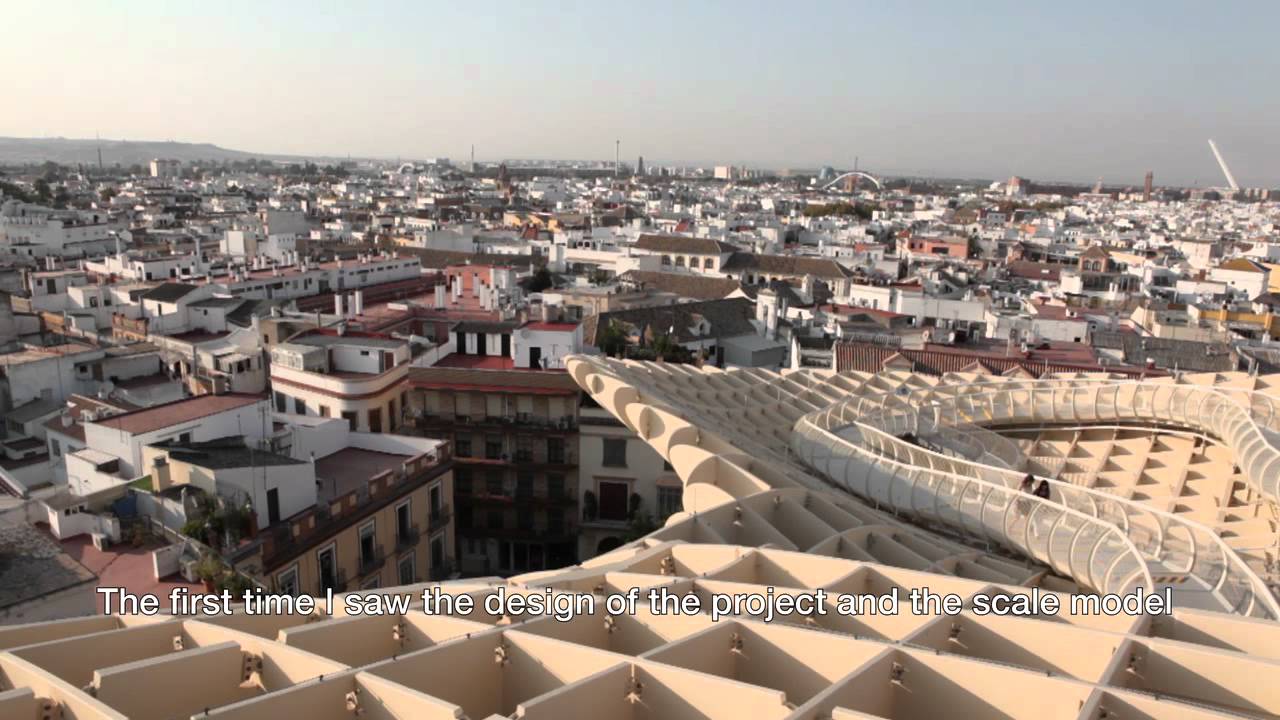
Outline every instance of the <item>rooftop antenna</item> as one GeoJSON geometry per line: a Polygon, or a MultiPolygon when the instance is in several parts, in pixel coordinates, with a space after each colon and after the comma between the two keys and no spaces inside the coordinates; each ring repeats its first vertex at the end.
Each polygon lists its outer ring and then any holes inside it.
{"type": "Polygon", "coordinates": [[[1208,143],[1228,183],[1228,185],[1233,192],[1239,191],[1239,187],[1230,170],[1226,162],[1213,139],[1209,139],[1208,143]]]}
{"type": "Polygon", "coordinates": [[[615,179],[620,175],[620,139],[615,139],[615,179]]]}

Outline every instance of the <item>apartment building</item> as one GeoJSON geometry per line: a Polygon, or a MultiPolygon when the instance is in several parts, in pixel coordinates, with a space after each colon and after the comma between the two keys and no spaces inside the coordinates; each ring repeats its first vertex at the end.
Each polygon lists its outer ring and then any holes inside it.
{"type": "Polygon", "coordinates": [[[449,441],[454,449],[454,497],[456,507],[459,567],[466,574],[507,574],[574,563],[577,555],[579,484],[578,389],[570,376],[560,371],[510,370],[446,367],[412,368],[409,373],[410,403],[417,433],[449,441]]]}
{"type": "Polygon", "coordinates": [[[302,466],[312,471],[307,484],[314,492],[314,500],[263,529],[254,541],[232,553],[229,558],[236,569],[260,579],[264,585],[282,593],[323,595],[330,589],[336,592],[445,580],[455,572],[455,542],[450,499],[453,494],[452,453],[447,443],[425,438],[348,431],[340,420],[276,415],[278,420],[290,425],[283,453],[293,458],[306,457],[302,466]]]}
{"type": "Polygon", "coordinates": [[[320,417],[344,418],[352,430],[372,432],[391,432],[400,427],[405,403],[405,384],[410,357],[409,343],[386,335],[341,330],[315,329],[272,347],[270,372],[274,407],[277,412],[320,417]]]}

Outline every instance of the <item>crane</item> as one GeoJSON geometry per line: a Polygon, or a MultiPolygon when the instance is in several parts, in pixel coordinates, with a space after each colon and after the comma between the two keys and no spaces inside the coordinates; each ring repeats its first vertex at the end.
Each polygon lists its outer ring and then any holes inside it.
{"type": "Polygon", "coordinates": [[[1233,192],[1239,191],[1239,187],[1234,178],[1226,162],[1215,143],[1212,139],[1208,139],[1208,143],[1227,181],[1230,188],[1233,192]]]}

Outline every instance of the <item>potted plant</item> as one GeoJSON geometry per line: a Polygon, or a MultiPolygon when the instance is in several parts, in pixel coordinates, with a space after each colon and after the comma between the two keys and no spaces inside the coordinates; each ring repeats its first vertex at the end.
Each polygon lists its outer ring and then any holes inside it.
{"type": "Polygon", "coordinates": [[[203,584],[205,593],[211,593],[215,591],[217,582],[224,573],[224,566],[221,559],[216,555],[212,553],[205,553],[200,559],[197,565],[197,574],[203,584]]]}

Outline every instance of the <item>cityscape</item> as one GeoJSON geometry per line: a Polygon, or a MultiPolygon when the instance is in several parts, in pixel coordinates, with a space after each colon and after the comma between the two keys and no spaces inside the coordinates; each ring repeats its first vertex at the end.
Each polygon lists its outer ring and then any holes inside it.
{"type": "MultiPolygon", "coordinates": [[[[1094,48],[1134,72],[1095,80],[1099,105],[1128,81],[1167,114],[1072,151],[1093,110],[1062,110],[1058,128],[1001,120],[1006,97],[967,98],[962,112],[913,57],[881,69],[860,10],[894,38],[929,39],[948,20],[978,37],[1047,27],[1050,11],[1024,6],[989,24],[948,9],[825,8],[866,44],[775,58],[749,52],[770,24],[759,7],[681,7],[690,32],[711,27],[738,34],[707,39],[707,99],[687,96],[654,23],[609,6],[547,12],[565,34],[613,27],[620,35],[567,38],[562,49],[515,42],[546,20],[522,5],[471,12],[444,6],[419,45],[353,26],[424,11],[394,4],[297,20],[314,39],[347,22],[349,49],[386,51],[385,74],[363,54],[319,58],[311,71],[290,63],[302,36],[281,36],[270,70],[297,75],[274,105],[229,90],[262,46],[204,68],[230,41],[215,33],[171,46],[163,34],[194,19],[267,43],[249,21],[178,4],[159,13],[24,9],[26,25],[63,21],[82,45],[32,69],[32,80],[87,66],[102,41],[84,23],[133,27],[103,68],[156,64],[135,109],[104,101],[70,114],[57,84],[16,83],[0,150],[0,720],[255,720],[302,713],[315,720],[642,718],[1215,720],[1280,717],[1280,183],[1273,139],[1251,117],[1269,98],[1250,97],[1214,116],[1171,109],[1162,79],[1142,79],[1148,52],[1210,30],[1204,49],[1171,63],[1190,79],[1219,56],[1218,22],[1181,6],[1126,47],[1094,48]],[[796,93],[826,77],[859,52],[849,96],[913,87],[880,125],[796,93]],[[440,72],[432,107],[374,102],[407,74],[440,72]],[[577,60],[616,64],[618,84],[588,79],[577,60]],[[768,95],[801,116],[789,127],[761,108],[768,95]],[[916,101],[937,124],[893,121],[916,101]],[[494,22],[469,44],[439,33],[494,22]],[[701,105],[744,93],[712,123],[701,105]],[[761,87],[712,76],[730,64],[761,87]],[[160,76],[182,69],[197,79],[181,90],[160,76]],[[220,129],[204,103],[233,105],[220,129]],[[628,20],[650,47],[622,43],[628,20]],[[318,97],[313,107],[289,106],[301,91],[318,97]],[[764,87],[786,71],[796,85],[764,87]],[[647,94],[669,80],[669,99],[647,94]]],[[[1030,59],[994,88],[1078,72],[1061,59],[1030,59]]],[[[1006,98],[1048,107],[1085,90],[1037,86],[1006,98]]],[[[1276,66],[1240,63],[1242,76],[1205,90],[1212,100],[1276,66]]],[[[1108,24],[1091,40],[1045,30],[1044,44],[1103,42],[1124,32],[1108,24]]],[[[297,8],[265,3],[259,21],[279,21],[297,8]]],[[[7,43],[15,58],[33,52],[24,37],[7,43]]]]}

